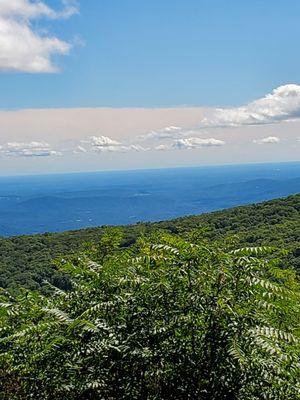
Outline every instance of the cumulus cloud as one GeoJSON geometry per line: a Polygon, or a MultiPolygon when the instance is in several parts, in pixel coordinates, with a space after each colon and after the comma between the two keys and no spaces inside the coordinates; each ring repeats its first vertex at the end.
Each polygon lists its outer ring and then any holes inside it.
{"type": "Polygon", "coordinates": [[[40,18],[47,18],[56,19],[69,17],[78,11],[75,2],[71,1],[63,1],[63,8],[60,12],[51,8],[43,1],[34,2],[29,0],[0,0],[0,70],[9,71],[19,71],[31,73],[50,73],[57,72],[58,68],[52,63],[52,56],[56,54],[66,55],[70,50],[70,44],[54,36],[42,34],[33,28],[31,21],[40,18]]]}
{"type": "Polygon", "coordinates": [[[169,150],[173,147],[171,146],[166,144],[162,144],[157,146],[156,147],[155,145],[154,150],[161,151],[169,150]]]}
{"type": "Polygon", "coordinates": [[[176,150],[191,149],[198,149],[204,147],[217,147],[225,145],[225,141],[220,140],[213,138],[212,138],[187,137],[189,138],[184,138],[178,139],[170,143],[166,144],[161,144],[157,146],[154,147],[153,150],[160,151],[164,151],[178,149],[176,150]]]}
{"type": "Polygon", "coordinates": [[[131,151],[138,152],[149,150],[137,144],[131,144],[127,145],[105,136],[93,136],[88,139],[81,142],[85,143],[85,147],[79,146],[86,152],[90,150],[96,152],[127,152],[131,151]]]}
{"type": "Polygon", "coordinates": [[[29,19],[37,18],[43,16],[45,16],[53,19],[62,18],[67,18],[74,14],[78,12],[77,3],[73,0],[62,0],[63,8],[62,10],[58,11],[51,8],[46,4],[42,1],[20,0],[1,0],[0,5],[0,15],[8,17],[21,17],[29,19]]]}
{"type": "Polygon", "coordinates": [[[208,138],[206,139],[194,137],[189,137],[191,138],[187,138],[176,140],[172,147],[176,149],[195,149],[205,147],[212,147],[217,146],[217,147],[225,145],[224,141],[213,138],[208,138]]]}
{"type": "Polygon", "coordinates": [[[8,156],[8,157],[12,156],[17,157],[39,157],[60,156],[61,152],[53,150],[49,144],[45,142],[31,142],[27,143],[15,142],[10,142],[0,146],[0,155],[8,156]]]}
{"type": "Polygon", "coordinates": [[[273,136],[270,136],[265,138],[259,139],[257,139],[253,140],[253,143],[260,144],[278,144],[280,141],[281,140],[277,137],[273,136]]]}
{"type": "Polygon", "coordinates": [[[121,143],[108,137],[104,136],[92,136],[88,141],[89,144],[95,148],[101,148],[110,147],[114,146],[117,147],[121,145],[121,143]]]}
{"type": "MultiPolygon", "coordinates": [[[[145,141],[149,140],[162,141],[179,140],[181,139],[193,137],[193,138],[208,133],[198,127],[192,129],[188,129],[176,126],[169,126],[159,130],[150,132],[146,134],[138,136],[138,140],[145,141]]],[[[157,150],[162,150],[165,146],[169,147],[168,145],[163,144],[156,146],[153,148],[157,150]]]]}
{"type": "Polygon", "coordinates": [[[292,84],[287,84],[274,89],[271,93],[262,98],[250,103],[245,106],[226,109],[216,109],[212,116],[205,118],[201,121],[201,127],[225,127],[245,125],[256,125],[269,124],[284,121],[294,120],[300,117],[300,85],[292,84]]]}
{"type": "Polygon", "coordinates": [[[140,135],[139,138],[141,140],[150,140],[154,139],[156,140],[169,139],[173,139],[177,137],[181,137],[182,133],[182,128],[177,126],[169,126],[160,130],[154,131],[152,131],[143,135],[140,135]]]}

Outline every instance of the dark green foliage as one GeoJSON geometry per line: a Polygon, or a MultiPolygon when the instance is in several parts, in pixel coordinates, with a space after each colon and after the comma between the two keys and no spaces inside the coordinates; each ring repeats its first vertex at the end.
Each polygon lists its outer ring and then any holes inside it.
{"type": "Polygon", "coordinates": [[[37,292],[23,292],[16,297],[3,293],[0,306],[0,397],[8,400],[39,399],[162,400],[166,399],[179,400],[300,400],[300,381],[299,358],[300,353],[299,308],[300,293],[298,281],[294,271],[280,268],[271,248],[261,247],[232,249],[232,244],[208,241],[203,235],[203,230],[191,232],[196,243],[162,232],[153,233],[150,239],[140,238],[132,249],[120,249],[121,236],[119,230],[110,229],[104,233],[98,246],[90,246],[78,257],[72,256],[62,259],[59,268],[71,277],[72,291],[63,291],[51,285],[51,296],[44,296],[37,292]]]}
{"type": "MultiPolygon", "coordinates": [[[[292,267],[300,271],[300,194],[283,199],[275,200],[255,205],[240,207],[204,215],[180,218],[176,220],[156,223],[141,223],[136,225],[123,227],[123,236],[122,246],[126,247],[134,245],[137,239],[142,236],[151,234],[159,229],[186,237],[190,236],[194,228],[201,229],[202,233],[208,240],[218,240],[223,241],[230,237],[235,236],[235,242],[233,246],[252,246],[271,245],[289,250],[289,254],[283,259],[282,266],[292,267]]],[[[17,287],[24,286],[30,289],[43,289],[43,281],[48,280],[61,288],[68,288],[69,283],[63,272],[58,272],[52,260],[64,254],[77,253],[87,241],[93,244],[98,243],[99,239],[103,232],[103,227],[70,232],[18,237],[5,239],[0,237],[0,287],[8,288],[12,291],[16,291],[17,287]]]]}
{"type": "Polygon", "coordinates": [[[152,224],[148,223],[119,228],[97,228],[64,233],[0,239],[0,286],[10,290],[0,292],[0,398],[4,400],[98,400],[186,400],[300,400],[300,328],[299,324],[300,306],[299,276],[295,270],[300,271],[300,195],[261,204],[152,224]]]}

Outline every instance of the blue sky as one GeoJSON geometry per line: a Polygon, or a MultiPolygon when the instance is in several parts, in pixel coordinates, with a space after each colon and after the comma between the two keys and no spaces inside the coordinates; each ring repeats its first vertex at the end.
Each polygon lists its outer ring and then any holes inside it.
{"type": "Polygon", "coordinates": [[[0,0],[0,174],[8,174],[164,167],[233,163],[299,161],[300,146],[300,0],[249,1],[226,0],[0,0]]]}
{"type": "MultiPolygon", "coordinates": [[[[54,61],[62,69],[60,74],[34,74],[10,72],[0,74],[1,95],[0,108],[89,107],[105,106],[120,107],[164,107],[186,105],[212,106],[217,105],[225,106],[242,104],[262,96],[283,83],[299,82],[300,54],[298,50],[300,33],[300,2],[296,0],[253,1],[223,0],[155,0],[149,1],[125,0],[79,0],[80,13],[64,20],[51,20],[43,18],[31,22],[36,29],[43,29],[74,45],[68,56],[55,56],[54,61]]],[[[60,0],[47,0],[47,4],[57,10],[60,6],[60,0]]]]}

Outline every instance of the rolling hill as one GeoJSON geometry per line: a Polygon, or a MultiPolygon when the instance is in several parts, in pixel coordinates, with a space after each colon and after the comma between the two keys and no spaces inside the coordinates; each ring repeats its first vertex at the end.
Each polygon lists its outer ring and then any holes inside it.
{"type": "MultiPolygon", "coordinates": [[[[216,241],[231,238],[237,245],[244,246],[270,245],[275,247],[288,249],[289,253],[282,262],[300,271],[300,194],[247,206],[237,207],[221,211],[195,216],[188,216],[168,221],[149,223],[141,223],[122,227],[124,235],[123,246],[127,247],[132,245],[142,235],[148,235],[160,229],[182,236],[188,235],[196,228],[208,241],[216,241]]],[[[17,236],[9,238],[0,238],[0,286],[14,290],[22,286],[32,289],[42,289],[44,280],[48,280],[63,288],[67,283],[67,278],[57,271],[53,263],[55,259],[66,254],[79,252],[86,242],[97,243],[103,231],[103,227],[91,228],[74,231],[68,231],[61,233],[50,233],[27,236],[17,236]]]]}

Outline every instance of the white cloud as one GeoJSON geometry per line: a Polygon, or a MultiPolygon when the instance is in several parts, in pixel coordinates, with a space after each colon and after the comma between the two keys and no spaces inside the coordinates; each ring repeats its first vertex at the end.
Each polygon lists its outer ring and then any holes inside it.
{"type": "Polygon", "coordinates": [[[99,148],[115,146],[120,146],[121,144],[121,143],[108,137],[104,136],[91,136],[88,142],[89,143],[95,148],[99,148]]]}
{"type": "Polygon", "coordinates": [[[169,127],[165,127],[164,130],[166,132],[174,132],[179,131],[183,128],[176,126],[167,126],[169,127]]]}
{"type": "Polygon", "coordinates": [[[262,98],[252,102],[245,106],[227,109],[216,109],[211,117],[204,118],[201,122],[201,127],[222,127],[246,125],[256,125],[273,123],[292,120],[300,118],[300,85],[292,84],[289,84],[278,87],[269,94],[262,98]]]}
{"type": "Polygon", "coordinates": [[[9,71],[19,71],[33,73],[46,73],[57,72],[58,68],[52,63],[52,56],[56,54],[67,55],[70,49],[70,44],[54,36],[47,35],[43,35],[32,27],[31,20],[44,17],[54,19],[63,18],[67,18],[77,12],[77,8],[75,2],[63,1],[64,7],[61,11],[57,11],[49,7],[44,1],[35,2],[28,0],[0,0],[0,70],[9,71]]]}
{"type": "Polygon", "coordinates": [[[59,11],[54,10],[42,1],[22,0],[1,0],[0,5],[0,15],[7,17],[20,17],[30,19],[38,18],[44,16],[54,19],[61,18],[67,18],[74,14],[78,12],[77,2],[70,0],[62,0],[62,4],[64,5],[63,9],[59,11]]]}
{"type": "Polygon", "coordinates": [[[132,151],[137,152],[146,151],[149,150],[137,144],[131,144],[127,145],[105,136],[92,136],[88,140],[84,140],[81,142],[86,144],[87,146],[83,147],[86,152],[88,151],[85,147],[89,147],[90,150],[96,152],[127,152],[132,151]]]}
{"type": "Polygon", "coordinates": [[[166,144],[161,144],[157,146],[154,147],[153,150],[160,151],[165,151],[175,149],[181,150],[186,149],[198,149],[204,147],[217,147],[225,145],[225,141],[220,140],[213,138],[204,138],[194,137],[190,137],[188,138],[184,138],[178,139],[173,142],[166,144]]]}
{"type": "Polygon", "coordinates": [[[176,140],[172,147],[178,149],[195,149],[203,147],[212,147],[217,146],[217,147],[225,145],[224,141],[212,138],[208,138],[206,139],[194,137],[189,137],[191,138],[187,138],[176,140]]]}
{"type": "Polygon", "coordinates": [[[171,148],[171,146],[166,144],[163,144],[159,145],[155,147],[154,146],[154,150],[161,151],[170,150],[171,148]]]}
{"type": "Polygon", "coordinates": [[[143,140],[147,140],[156,139],[154,140],[172,139],[183,136],[181,134],[182,128],[177,126],[169,126],[159,130],[150,132],[139,136],[138,139],[143,140]]]}
{"type": "Polygon", "coordinates": [[[12,156],[19,157],[39,157],[60,156],[61,152],[53,150],[49,144],[45,142],[31,142],[27,143],[15,142],[10,142],[0,146],[0,155],[8,156],[8,157],[12,156]]]}
{"type": "Polygon", "coordinates": [[[73,149],[73,153],[75,154],[82,153],[87,153],[87,151],[83,146],[79,145],[78,145],[74,151],[73,149]]]}
{"type": "Polygon", "coordinates": [[[132,151],[141,152],[149,150],[150,149],[144,148],[144,147],[137,144],[131,144],[133,145],[125,146],[126,151],[132,151]]]}
{"type": "MultiPolygon", "coordinates": [[[[157,140],[157,141],[182,139],[192,137],[196,137],[200,134],[202,136],[207,133],[203,129],[199,129],[199,127],[192,129],[186,129],[181,127],[175,126],[169,126],[159,130],[150,132],[146,134],[138,136],[138,140],[144,141],[151,140],[157,140]]],[[[162,144],[162,148],[160,146],[156,146],[154,149],[162,150],[161,149],[166,145],[162,144]]]]}
{"type": "Polygon", "coordinates": [[[261,139],[257,139],[253,140],[253,143],[260,144],[278,144],[280,141],[281,140],[277,137],[273,136],[271,136],[261,139]]]}

